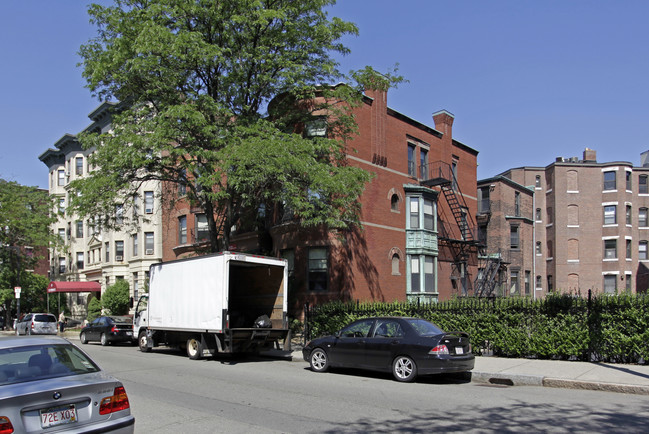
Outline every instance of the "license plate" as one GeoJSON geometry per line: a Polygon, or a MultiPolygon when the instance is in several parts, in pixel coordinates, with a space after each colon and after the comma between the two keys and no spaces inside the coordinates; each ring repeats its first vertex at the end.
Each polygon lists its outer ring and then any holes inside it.
{"type": "Polygon", "coordinates": [[[77,412],[74,404],[70,404],[64,406],[49,408],[40,410],[41,424],[41,428],[46,428],[64,424],[67,424],[77,422],[77,412]]]}
{"type": "Polygon", "coordinates": [[[456,347],[455,349],[455,353],[458,355],[460,355],[464,354],[463,349],[462,347],[456,347]]]}
{"type": "Polygon", "coordinates": [[[132,336],[132,331],[127,331],[126,334],[128,336],[132,336]]]}

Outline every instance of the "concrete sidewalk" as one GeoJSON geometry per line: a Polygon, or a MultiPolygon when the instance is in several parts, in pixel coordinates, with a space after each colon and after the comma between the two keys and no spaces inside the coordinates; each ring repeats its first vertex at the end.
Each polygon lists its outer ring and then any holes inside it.
{"type": "MultiPolygon", "coordinates": [[[[640,365],[547,360],[488,357],[483,356],[475,358],[475,367],[472,373],[472,382],[490,384],[517,386],[521,385],[595,390],[614,392],[649,395],[649,365],[640,365]]],[[[293,345],[292,351],[272,350],[265,353],[266,356],[281,358],[295,362],[306,363],[303,359],[300,345],[293,345]]],[[[79,330],[70,330],[58,335],[74,341],[79,339],[79,330]]],[[[0,336],[14,335],[13,331],[1,331],[0,336]]]]}

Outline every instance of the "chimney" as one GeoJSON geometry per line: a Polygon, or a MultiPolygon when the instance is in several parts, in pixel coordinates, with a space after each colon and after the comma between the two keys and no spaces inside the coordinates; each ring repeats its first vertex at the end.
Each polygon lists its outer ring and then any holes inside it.
{"type": "Polygon", "coordinates": [[[437,112],[432,115],[435,125],[435,129],[452,138],[452,127],[454,119],[454,115],[449,112],[445,110],[442,110],[437,112]]]}
{"type": "Polygon", "coordinates": [[[641,166],[644,167],[649,167],[649,150],[642,153],[641,154],[641,166]]]}
{"type": "Polygon", "coordinates": [[[586,163],[595,163],[597,162],[596,155],[596,151],[588,148],[585,148],[584,152],[583,153],[583,162],[586,163]]]}

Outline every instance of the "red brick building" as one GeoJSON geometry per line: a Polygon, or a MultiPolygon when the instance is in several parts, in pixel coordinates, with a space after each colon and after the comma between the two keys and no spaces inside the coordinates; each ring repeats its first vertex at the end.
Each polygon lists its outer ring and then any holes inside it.
{"type": "MultiPolygon", "coordinates": [[[[392,301],[409,299],[427,301],[445,300],[454,295],[471,295],[477,268],[477,235],[473,217],[477,212],[476,189],[477,151],[453,139],[452,132],[454,116],[446,111],[434,113],[434,128],[412,119],[387,107],[387,92],[367,91],[362,105],[353,110],[360,133],[347,143],[349,163],[375,174],[360,199],[362,228],[347,233],[343,240],[321,231],[305,230],[292,221],[277,221],[265,232],[233,234],[231,250],[268,253],[286,258],[290,265],[290,298],[292,314],[298,315],[305,303],[313,304],[333,300],[359,300],[392,301]]],[[[185,256],[203,245],[207,236],[205,219],[187,204],[180,202],[163,219],[163,261],[185,256]]]]}

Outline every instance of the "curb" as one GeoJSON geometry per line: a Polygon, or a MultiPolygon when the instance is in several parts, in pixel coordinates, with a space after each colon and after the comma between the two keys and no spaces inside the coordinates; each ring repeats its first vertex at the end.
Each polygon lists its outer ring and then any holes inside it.
{"type": "Polygon", "coordinates": [[[645,386],[624,384],[599,382],[593,382],[545,377],[542,382],[542,386],[547,387],[564,388],[573,389],[590,390],[611,392],[644,395],[649,395],[649,386],[645,386]]]}
{"type": "Polygon", "coordinates": [[[544,377],[540,376],[515,374],[506,374],[485,372],[471,371],[471,381],[477,383],[510,386],[544,386],[544,377]]]}

